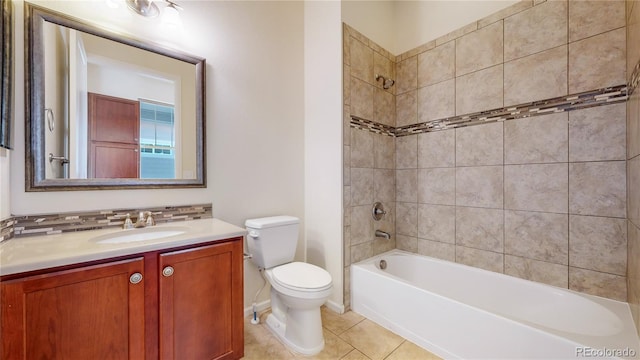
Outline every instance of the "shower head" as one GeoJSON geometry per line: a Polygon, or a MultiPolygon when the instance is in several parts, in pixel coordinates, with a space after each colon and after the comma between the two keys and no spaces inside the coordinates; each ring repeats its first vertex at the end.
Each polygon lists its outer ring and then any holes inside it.
{"type": "Polygon", "coordinates": [[[384,76],[377,74],[375,76],[375,80],[377,81],[381,79],[382,79],[383,87],[383,89],[388,89],[395,84],[395,80],[389,78],[385,78],[384,76]]]}

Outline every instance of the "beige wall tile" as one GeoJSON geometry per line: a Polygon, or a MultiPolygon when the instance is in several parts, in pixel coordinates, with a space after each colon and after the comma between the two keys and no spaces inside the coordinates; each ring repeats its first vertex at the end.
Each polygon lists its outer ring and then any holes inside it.
{"type": "Polygon", "coordinates": [[[351,167],[373,168],[374,162],[373,149],[374,151],[374,137],[373,133],[364,130],[354,129],[351,132],[351,167]]]}
{"type": "Polygon", "coordinates": [[[355,38],[351,38],[350,45],[350,55],[351,75],[370,84],[374,83],[373,73],[374,65],[373,50],[363,43],[355,38]]]}
{"type": "Polygon", "coordinates": [[[504,183],[505,209],[516,210],[552,212],[557,213],[567,213],[568,209],[568,164],[563,163],[561,164],[541,164],[519,165],[506,165],[504,168],[504,183]]]}
{"type": "Polygon", "coordinates": [[[627,296],[626,285],[626,277],[604,273],[572,267],[569,267],[569,289],[594,295],[609,298],[620,301],[626,301],[627,296]]]}
{"type": "Polygon", "coordinates": [[[554,48],[522,58],[504,63],[504,106],[514,105],[566,95],[567,93],[567,46],[562,46],[554,48]]]}
{"type": "Polygon", "coordinates": [[[628,206],[628,219],[632,221],[635,225],[640,225],[640,156],[637,156],[627,162],[627,186],[628,192],[627,196],[628,206]]]}
{"type": "Polygon", "coordinates": [[[395,120],[396,112],[395,105],[396,107],[395,97],[394,95],[386,91],[380,89],[374,88],[374,110],[373,121],[383,124],[391,126],[395,126],[396,121],[395,120]]]}
{"type": "Polygon", "coordinates": [[[625,4],[624,0],[612,0],[608,1],[569,1],[569,42],[575,41],[611,30],[625,26],[625,4]]]}
{"type": "Polygon", "coordinates": [[[629,19],[627,25],[627,67],[626,65],[627,73],[627,79],[630,79],[633,69],[640,59],[640,8],[636,1],[632,1],[635,5],[630,13],[629,19]]]}
{"type": "Polygon", "coordinates": [[[395,202],[395,171],[391,169],[373,169],[374,195],[374,201],[380,201],[384,203],[390,203],[395,202]]]}
{"type": "MultiPolygon", "coordinates": [[[[513,211],[505,210],[505,245],[504,252],[508,254],[551,263],[566,265],[568,264],[568,215],[564,214],[560,214],[537,212],[513,211]]],[[[565,284],[566,282],[566,267],[565,269],[565,284]]]]}
{"type": "MultiPolygon", "coordinates": [[[[389,169],[395,169],[395,138],[390,136],[369,133],[372,140],[373,148],[367,148],[370,152],[367,156],[375,158],[372,165],[369,161],[360,167],[371,167],[389,169]]],[[[358,166],[358,164],[354,164],[352,158],[352,166],[358,166]]],[[[367,132],[363,130],[355,130],[361,132],[367,132]]]]}
{"type": "Polygon", "coordinates": [[[405,136],[396,138],[396,168],[399,169],[417,168],[418,150],[418,136],[405,136]]]}
{"type": "Polygon", "coordinates": [[[351,202],[352,206],[373,204],[373,169],[369,168],[351,168],[351,202]]]}
{"type": "Polygon", "coordinates": [[[627,115],[627,160],[640,154],[640,90],[634,92],[626,103],[627,115]]]}
{"type": "Polygon", "coordinates": [[[517,277],[524,279],[559,287],[568,288],[568,266],[530,259],[509,255],[505,255],[505,274],[517,277]]]}
{"type": "Polygon", "coordinates": [[[449,42],[430,50],[422,53],[418,55],[418,78],[417,87],[422,87],[451,79],[455,77],[455,42],[449,42]]]}
{"type": "Polygon", "coordinates": [[[424,122],[449,117],[455,115],[455,80],[451,79],[446,81],[418,89],[418,101],[417,105],[418,111],[418,122],[424,122]]]}
{"type": "Polygon", "coordinates": [[[351,118],[350,111],[351,113],[350,106],[344,104],[343,109],[343,141],[344,145],[350,145],[351,139],[351,134],[350,136],[351,129],[350,124],[351,118]]]}
{"type": "Polygon", "coordinates": [[[347,65],[351,64],[350,63],[350,38],[349,31],[346,27],[346,24],[343,23],[343,63],[347,65]]]}
{"type": "Polygon", "coordinates": [[[455,166],[455,130],[448,130],[424,133],[417,135],[418,141],[418,167],[421,168],[446,167],[451,167],[455,166]]]}
{"type": "Polygon", "coordinates": [[[440,37],[435,39],[435,46],[439,46],[461,37],[466,34],[471,33],[478,29],[476,20],[475,22],[470,23],[451,32],[440,37]]]}
{"type": "Polygon", "coordinates": [[[455,242],[455,227],[456,215],[454,206],[418,204],[418,238],[454,244],[455,242]]]}
{"type": "Polygon", "coordinates": [[[412,90],[396,96],[396,126],[400,127],[403,126],[418,123],[417,110],[417,90],[412,90]]]}
{"type": "Polygon", "coordinates": [[[397,234],[396,237],[396,243],[397,249],[398,249],[415,253],[419,252],[418,251],[418,240],[416,237],[412,237],[399,234],[397,234]]]}
{"type": "Polygon", "coordinates": [[[433,168],[431,169],[419,169],[417,173],[418,175],[418,202],[424,204],[451,205],[455,205],[455,175],[456,169],[452,168],[433,168]]]}
{"type": "MultiPolygon", "coordinates": [[[[387,239],[376,237],[373,241],[372,245],[373,255],[374,256],[390,251],[396,248],[395,234],[390,233],[392,239],[387,239]]],[[[388,232],[388,230],[382,230],[388,232]]]]}
{"type": "Polygon", "coordinates": [[[369,258],[373,256],[373,241],[367,241],[367,242],[351,246],[351,263],[355,263],[369,258]]]}
{"type": "Polygon", "coordinates": [[[367,83],[352,76],[351,79],[350,91],[351,113],[353,115],[370,120],[374,119],[373,118],[374,94],[374,87],[367,83]]]}
{"type": "Polygon", "coordinates": [[[396,64],[396,74],[397,80],[395,84],[396,90],[396,94],[402,94],[408,91],[417,89],[417,56],[413,56],[396,64]]]}
{"type": "Polygon", "coordinates": [[[569,112],[569,136],[570,140],[569,157],[569,161],[591,161],[614,160],[625,160],[626,152],[625,140],[626,134],[626,105],[623,103],[606,106],[602,106],[573,111],[569,112]]]}
{"type": "Polygon", "coordinates": [[[485,124],[478,126],[467,127],[455,129],[455,156],[456,166],[500,165],[503,164],[503,122],[497,122],[495,123],[485,124]]]}
{"type": "Polygon", "coordinates": [[[503,210],[465,207],[458,206],[456,209],[455,233],[456,241],[456,245],[492,251],[502,253],[504,252],[504,219],[503,210]]]}
{"type": "Polygon", "coordinates": [[[481,166],[479,167],[462,167],[456,168],[456,177],[455,182],[456,200],[455,204],[459,206],[467,206],[476,207],[495,208],[499,209],[503,207],[503,166],[481,166]]]}
{"type": "Polygon", "coordinates": [[[501,64],[496,66],[471,73],[456,78],[455,89],[455,114],[460,115],[503,107],[503,65],[501,64]]]}
{"type": "Polygon", "coordinates": [[[423,239],[418,239],[417,241],[418,251],[417,249],[418,254],[432,257],[444,260],[455,262],[455,256],[456,248],[454,244],[444,243],[441,242],[423,239]]]}
{"type": "Polygon", "coordinates": [[[569,211],[573,214],[616,217],[622,218],[626,217],[626,165],[625,161],[609,161],[607,162],[596,162],[574,163],[569,164],[569,211]]]}
{"type": "MultiPolygon", "coordinates": [[[[384,56],[377,52],[374,52],[374,79],[376,87],[382,89],[383,87],[383,81],[375,81],[375,73],[387,78],[395,79],[394,63],[388,58],[384,56]]],[[[396,89],[393,87],[387,90],[388,92],[392,92],[392,89],[396,89]]]]}
{"type": "Polygon", "coordinates": [[[371,204],[359,206],[351,206],[351,223],[350,227],[351,233],[351,245],[355,245],[370,241],[371,241],[373,237],[372,227],[371,204]]]}
{"type": "MultiPolygon", "coordinates": [[[[377,230],[375,229],[382,230],[388,232],[392,235],[392,240],[396,241],[393,236],[396,232],[396,210],[397,202],[383,202],[384,209],[386,212],[386,214],[382,216],[382,219],[378,221],[373,221],[374,227],[373,231],[377,230]]],[[[395,177],[393,178],[394,182],[395,182],[395,177]]],[[[379,199],[374,199],[377,201],[379,199]]]]}
{"type": "Polygon", "coordinates": [[[401,202],[410,202],[417,203],[418,197],[418,177],[416,169],[409,169],[407,170],[396,170],[396,201],[401,202]]]}
{"type": "Polygon", "coordinates": [[[351,69],[349,65],[344,65],[343,68],[343,101],[345,105],[350,105],[351,87],[351,69]]]}
{"type": "Polygon", "coordinates": [[[504,255],[500,253],[464,247],[465,246],[456,246],[456,262],[483,269],[500,273],[504,273],[504,255]]]}
{"type": "Polygon", "coordinates": [[[527,9],[531,8],[533,5],[531,0],[522,0],[513,5],[510,6],[488,16],[482,19],[478,20],[478,28],[482,28],[495,22],[504,19],[527,9]]]}
{"type": "Polygon", "coordinates": [[[622,219],[586,216],[570,215],[569,234],[569,266],[625,276],[627,268],[627,227],[626,220],[622,219]]]}
{"type": "Polygon", "coordinates": [[[623,84],[626,84],[625,67],[625,61],[626,57],[625,52],[625,29],[618,29],[575,42],[569,45],[569,92],[574,93],[623,84]]]}
{"type": "Polygon", "coordinates": [[[504,20],[504,60],[508,61],[526,56],[552,48],[563,45],[567,43],[567,1],[550,1],[521,12],[504,20]]]}
{"type": "Polygon", "coordinates": [[[455,56],[456,66],[456,76],[460,76],[472,72],[490,67],[499,64],[503,62],[503,22],[500,21],[473,32],[456,39],[456,52],[455,56]]]}
{"type": "Polygon", "coordinates": [[[567,161],[569,144],[567,127],[568,117],[567,113],[552,114],[529,118],[525,118],[504,122],[504,156],[506,164],[550,163],[567,161]]]}
{"type": "Polygon", "coordinates": [[[350,175],[351,163],[350,158],[351,154],[351,150],[350,146],[343,146],[343,185],[350,185],[351,179],[350,175]]]}
{"type": "Polygon", "coordinates": [[[351,233],[350,226],[345,226],[343,230],[343,252],[344,250],[343,256],[344,266],[349,266],[351,263],[351,243],[350,239],[351,233]]]}
{"type": "Polygon", "coordinates": [[[417,237],[417,222],[418,224],[417,215],[418,212],[416,203],[406,203],[398,202],[396,205],[396,233],[401,234],[406,236],[417,237]]]}
{"type": "Polygon", "coordinates": [[[350,209],[348,209],[351,205],[351,186],[344,186],[343,189],[343,208],[345,208],[345,225],[350,225],[350,209]]]}

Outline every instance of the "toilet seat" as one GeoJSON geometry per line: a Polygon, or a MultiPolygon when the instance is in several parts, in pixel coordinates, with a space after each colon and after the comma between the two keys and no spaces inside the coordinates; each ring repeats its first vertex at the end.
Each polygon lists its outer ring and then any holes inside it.
{"type": "Polygon", "coordinates": [[[294,262],[278,266],[272,269],[272,278],[278,285],[291,290],[303,292],[316,292],[325,290],[331,288],[332,284],[332,280],[330,274],[325,270],[317,266],[311,264],[300,262],[294,262]]]}

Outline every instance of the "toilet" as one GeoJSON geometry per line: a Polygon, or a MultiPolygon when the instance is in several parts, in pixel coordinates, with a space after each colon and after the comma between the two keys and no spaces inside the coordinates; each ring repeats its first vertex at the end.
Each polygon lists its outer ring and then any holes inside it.
{"type": "Polygon", "coordinates": [[[314,355],[320,352],[324,347],[320,308],[332,293],[332,279],[327,271],[317,266],[302,262],[293,262],[297,244],[299,223],[299,219],[291,216],[274,216],[246,220],[245,225],[248,231],[247,242],[253,261],[260,269],[264,269],[265,277],[271,286],[271,312],[266,321],[267,327],[288,347],[298,353],[305,355],[314,355]]]}

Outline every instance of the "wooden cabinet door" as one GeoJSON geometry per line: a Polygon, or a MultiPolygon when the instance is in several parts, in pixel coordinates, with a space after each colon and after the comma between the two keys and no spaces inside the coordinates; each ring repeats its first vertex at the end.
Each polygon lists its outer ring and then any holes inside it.
{"type": "Polygon", "coordinates": [[[161,254],[159,260],[160,278],[159,282],[160,324],[160,358],[164,360],[175,359],[240,359],[243,355],[243,275],[242,242],[240,237],[233,241],[190,249],[161,254]]]}
{"type": "Polygon", "coordinates": [[[0,286],[1,293],[1,321],[2,339],[1,359],[144,359],[144,280],[136,284],[130,283],[130,275],[143,272],[143,258],[136,258],[116,262],[72,269],[3,282],[0,286]]]}

